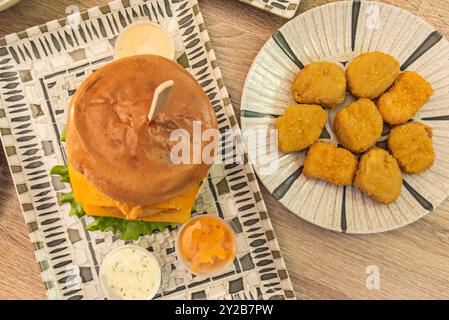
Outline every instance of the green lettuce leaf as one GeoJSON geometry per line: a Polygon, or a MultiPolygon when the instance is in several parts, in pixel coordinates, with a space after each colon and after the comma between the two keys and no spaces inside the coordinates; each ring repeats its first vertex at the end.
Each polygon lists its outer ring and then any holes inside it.
{"type": "Polygon", "coordinates": [[[60,177],[60,181],[63,182],[70,182],[69,177],[68,171],[68,167],[64,165],[56,165],[54,166],[53,166],[50,172],[51,175],[59,175],[60,177]]]}
{"type": "MultiPolygon", "coordinates": [[[[149,235],[153,234],[156,231],[162,231],[168,228],[176,228],[176,223],[133,221],[110,217],[94,217],[94,221],[89,225],[85,227],[86,230],[91,231],[100,231],[104,232],[110,230],[115,234],[120,233],[120,238],[123,240],[138,240],[140,236],[149,235]]],[[[71,207],[69,214],[71,216],[75,216],[81,218],[86,215],[82,205],[76,202],[72,192],[66,194],[62,194],[60,201],[63,203],[69,203],[71,207]]],[[[50,172],[51,174],[60,175],[62,182],[69,182],[68,171],[67,166],[57,165],[52,168],[50,172]]]]}
{"type": "Polygon", "coordinates": [[[63,142],[67,141],[66,140],[66,126],[61,133],[60,137],[60,141],[63,142]]]}
{"type": "Polygon", "coordinates": [[[149,235],[157,231],[162,231],[167,228],[171,227],[172,228],[176,228],[176,223],[151,222],[139,221],[131,221],[117,218],[109,217],[96,217],[94,222],[87,226],[85,230],[92,231],[103,231],[111,230],[115,234],[119,233],[122,240],[137,240],[141,236],[145,235],[149,235]]]}
{"type": "Polygon", "coordinates": [[[71,207],[71,209],[69,212],[69,216],[75,216],[79,218],[82,218],[85,214],[85,212],[81,205],[76,202],[75,200],[72,192],[65,194],[62,195],[61,199],[61,203],[70,203],[71,207]]]}

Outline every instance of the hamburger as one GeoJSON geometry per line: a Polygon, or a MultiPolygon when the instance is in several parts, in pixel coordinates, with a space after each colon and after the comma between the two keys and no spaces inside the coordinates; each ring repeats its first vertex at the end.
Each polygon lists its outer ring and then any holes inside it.
{"type": "MultiPolygon", "coordinates": [[[[94,222],[85,228],[95,230],[119,232],[122,239],[133,240],[139,237],[189,220],[201,182],[206,176],[212,164],[204,160],[181,162],[173,161],[173,148],[181,141],[173,138],[173,134],[179,131],[187,134],[187,158],[192,160],[196,149],[194,128],[197,123],[202,133],[210,129],[218,129],[215,112],[205,92],[192,76],[180,65],[163,57],[152,55],[139,55],[116,60],[99,69],[86,78],[72,98],[68,107],[67,125],[62,138],[66,142],[67,166],[55,166],[50,173],[60,175],[62,181],[71,183],[72,193],[63,195],[60,202],[72,204],[70,214],[80,217],[85,215],[95,218],[94,222]],[[156,87],[169,80],[175,82],[169,102],[149,121],[148,116],[156,87]]],[[[216,140],[199,141],[201,151],[207,148],[214,153],[216,148],[216,140]]]]}

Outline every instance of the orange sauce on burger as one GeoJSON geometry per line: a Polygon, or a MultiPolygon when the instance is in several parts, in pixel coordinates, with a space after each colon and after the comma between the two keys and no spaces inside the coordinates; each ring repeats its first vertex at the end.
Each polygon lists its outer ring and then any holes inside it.
{"type": "Polygon", "coordinates": [[[194,218],[183,226],[178,237],[177,244],[178,256],[191,272],[198,275],[208,275],[220,272],[230,265],[235,257],[236,245],[234,232],[228,224],[219,218],[209,215],[202,215],[194,218]]]}

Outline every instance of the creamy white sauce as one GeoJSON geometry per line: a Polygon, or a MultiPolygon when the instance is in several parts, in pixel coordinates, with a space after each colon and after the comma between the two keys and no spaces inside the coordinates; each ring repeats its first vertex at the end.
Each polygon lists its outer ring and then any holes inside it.
{"type": "Polygon", "coordinates": [[[159,287],[160,281],[160,268],[158,263],[154,257],[143,249],[132,246],[125,246],[109,254],[105,259],[101,267],[101,278],[103,282],[103,286],[110,296],[120,299],[129,300],[144,300],[150,298],[155,294],[159,287]]]}
{"type": "Polygon", "coordinates": [[[149,23],[137,23],[130,26],[124,30],[117,40],[115,50],[117,59],[135,55],[144,54],[150,54],[162,56],[168,59],[174,59],[174,45],[172,40],[168,33],[160,26],[149,23]]]}

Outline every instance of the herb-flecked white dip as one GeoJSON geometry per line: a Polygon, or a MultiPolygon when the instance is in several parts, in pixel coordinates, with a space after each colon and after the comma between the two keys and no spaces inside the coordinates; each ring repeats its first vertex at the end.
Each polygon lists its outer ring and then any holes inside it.
{"type": "Polygon", "coordinates": [[[144,300],[151,299],[156,293],[159,288],[161,276],[160,267],[155,257],[149,252],[143,248],[133,245],[127,245],[112,251],[108,254],[101,265],[100,276],[103,289],[106,295],[113,299],[134,300],[144,300]]]}

